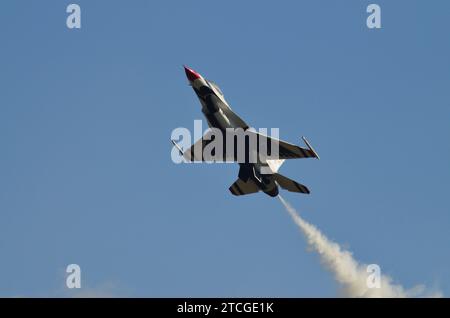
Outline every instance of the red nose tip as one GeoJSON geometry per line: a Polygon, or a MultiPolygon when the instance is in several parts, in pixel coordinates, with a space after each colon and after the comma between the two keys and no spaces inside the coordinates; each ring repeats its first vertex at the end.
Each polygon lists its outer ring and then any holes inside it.
{"type": "Polygon", "coordinates": [[[185,72],[187,77],[190,81],[194,81],[199,78],[201,78],[201,77],[198,73],[191,69],[186,66],[184,66],[185,72]]]}

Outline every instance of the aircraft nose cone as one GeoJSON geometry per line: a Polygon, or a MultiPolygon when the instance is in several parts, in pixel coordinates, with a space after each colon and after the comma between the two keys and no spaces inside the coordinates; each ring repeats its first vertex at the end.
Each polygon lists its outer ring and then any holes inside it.
{"type": "Polygon", "coordinates": [[[194,81],[199,78],[201,78],[200,74],[199,74],[193,70],[186,66],[184,66],[185,72],[187,77],[190,81],[194,81]]]}

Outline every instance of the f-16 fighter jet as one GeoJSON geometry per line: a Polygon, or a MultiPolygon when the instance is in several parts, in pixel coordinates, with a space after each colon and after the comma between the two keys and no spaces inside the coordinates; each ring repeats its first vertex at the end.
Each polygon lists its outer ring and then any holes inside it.
{"type": "Polygon", "coordinates": [[[307,158],[320,158],[306,139],[302,136],[307,148],[303,148],[259,133],[253,130],[231,109],[219,87],[214,83],[206,79],[195,71],[185,66],[185,73],[202,106],[202,110],[210,128],[201,139],[196,142],[188,149],[184,151],[173,139],[172,142],[187,162],[203,161],[209,161],[208,158],[212,156],[214,161],[233,161],[238,163],[240,167],[238,178],[229,188],[230,192],[237,196],[255,193],[261,191],[272,197],[278,196],[279,187],[292,192],[310,194],[309,188],[278,173],[278,169],[286,159],[307,158]],[[244,142],[238,144],[236,131],[241,131],[244,135],[244,142]],[[216,147],[210,147],[214,142],[216,147]]]}

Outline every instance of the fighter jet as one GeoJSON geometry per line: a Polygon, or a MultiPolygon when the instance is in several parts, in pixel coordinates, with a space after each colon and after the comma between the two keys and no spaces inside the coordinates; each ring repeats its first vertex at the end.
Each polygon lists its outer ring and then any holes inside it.
{"type": "MultiPolygon", "coordinates": [[[[202,112],[206,118],[209,127],[222,132],[226,139],[232,129],[241,129],[248,137],[253,135],[259,137],[256,146],[249,146],[249,142],[246,138],[244,160],[237,160],[235,144],[231,155],[231,160],[239,163],[240,167],[237,180],[229,187],[229,191],[234,195],[238,196],[250,194],[261,191],[272,197],[276,197],[279,193],[279,187],[292,192],[310,194],[309,188],[278,173],[280,166],[286,159],[305,158],[320,158],[306,138],[302,137],[307,147],[303,148],[287,142],[257,133],[251,130],[248,124],[243,120],[231,109],[218,85],[206,79],[191,68],[183,66],[190,85],[200,101],[202,108],[202,112]],[[275,146],[277,148],[276,157],[261,154],[262,145],[269,149],[266,153],[271,153],[275,146]],[[256,160],[249,160],[252,154],[257,153],[256,160]]],[[[196,142],[188,149],[184,151],[173,139],[172,142],[186,161],[206,161],[203,151],[214,139],[209,131],[204,136],[196,142]]],[[[223,161],[229,161],[230,159],[227,152],[227,157],[223,161]]],[[[224,145],[223,155],[226,151],[224,145]]]]}

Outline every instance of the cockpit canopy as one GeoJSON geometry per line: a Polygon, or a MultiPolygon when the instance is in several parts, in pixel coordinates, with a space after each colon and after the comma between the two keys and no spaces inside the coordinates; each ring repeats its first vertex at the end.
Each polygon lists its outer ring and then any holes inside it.
{"type": "Polygon", "coordinates": [[[217,84],[211,81],[208,81],[208,82],[210,85],[211,86],[222,96],[224,96],[223,93],[217,84]]]}

